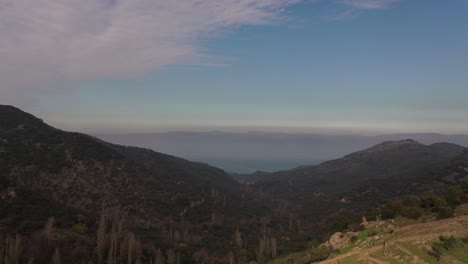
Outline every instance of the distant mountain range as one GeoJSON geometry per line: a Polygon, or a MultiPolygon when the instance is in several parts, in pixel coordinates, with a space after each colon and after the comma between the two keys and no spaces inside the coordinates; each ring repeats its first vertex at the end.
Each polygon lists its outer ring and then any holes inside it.
{"type": "Polygon", "coordinates": [[[256,171],[264,171],[271,172],[290,169],[304,165],[316,164],[328,160],[342,157],[347,154],[367,148],[385,141],[395,141],[407,139],[412,139],[423,144],[431,144],[439,142],[445,142],[468,146],[468,135],[447,135],[432,133],[398,134],[393,134],[373,136],[349,135],[290,134],[286,133],[253,132],[241,133],[213,132],[168,132],[166,133],[129,134],[99,134],[94,136],[113,143],[148,148],[189,159],[204,162],[222,168],[226,171],[240,173],[250,173],[256,171]]]}

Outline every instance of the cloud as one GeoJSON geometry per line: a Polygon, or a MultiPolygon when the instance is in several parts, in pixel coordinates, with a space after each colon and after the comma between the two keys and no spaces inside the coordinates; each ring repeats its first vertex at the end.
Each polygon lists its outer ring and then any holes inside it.
{"type": "Polygon", "coordinates": [[[393,4],[402,0],[335,0],[333,3],[337,4],[345,9],[341,8],[341,10],[334,14],[325,16],[324,18],[329,21],[340,21],[349,19],[354,18],[365,11],[383,9],[389,8],[393,4]]]}
{"type": "Polygon", "coordinates": [[[390,5],[399,1],[401,0],[339,0],[340,3],[347,6],[358,9],[381,9],[389,7],[390,5]]]}
{"type": "Polygon", "coordinates": [[[167,65],[194,63],[206,61],[208,55],[202,52],[201,41],[221,32],[241,26],[267,24],[280,17],[286,7],[296,2],[296,0],[33,0],[0,0],[0,93],[10,95],[12,90],[25,93],[37,89],[62,87],[70,83],[99,78],[129,78],[152,72],[167,65]]]}

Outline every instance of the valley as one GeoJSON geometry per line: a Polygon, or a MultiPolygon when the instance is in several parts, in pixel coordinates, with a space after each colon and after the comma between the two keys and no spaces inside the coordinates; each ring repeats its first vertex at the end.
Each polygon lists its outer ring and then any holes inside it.
{"type": "MultiPolygon", "coordinates": [[[[305,250],[323,250],[322,258],[336,253],[333,249],[316,247],[335,233],[355,229],[363,215],[394,217],[399,215],[416,219],[431,212],[444,218],[452,217],[456,206],[464,202],[468,193],[464,187],[468,174],[468,150],[462,146],[448,143],[425,145],[412,140],[388,141],[335,160],[274,173],[258,172],[251,175],[234,175],[206,164],[194,162],[146,149],[112,144],[88,135],[64,131],[51,127],[38,118],[11,106],[0,106],[0,222],[3,252],[2,258],[10,261],[46,263],[59,258],[61,263],[181,263],[263,263],[279,261],[290,254],[299,254],[305,250]],[[444,201],[444,205],[418,207],[435,199],[444,201]],[[410,206],[405,204],[411,195],[424,195],[410,206]],[[445,193],[453,189],[457,191],[454,199],[446,198],[445,193]],[[395,199],[403,199],[403,206],[398,205],[395,199]]],[[[340,258],[344,260],[365,254],[354,249],[340,258]]],[[[378,247],[365,248],[370,256],[379,252],[378,247]]]]}
{"type": "Polygon", "coordinates": [[[373,0],[0,0],[0,264],[468,264],[468,1],[373,0]]]}

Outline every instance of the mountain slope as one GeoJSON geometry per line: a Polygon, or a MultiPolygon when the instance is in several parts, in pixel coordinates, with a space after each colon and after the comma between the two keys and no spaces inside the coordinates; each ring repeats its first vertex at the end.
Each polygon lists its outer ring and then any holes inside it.
{"type": "MultiPolygon", "coordinates": [[[[88,212],[96,213],[103,207],[118,207],[142,222],[155,224],[161,219],[172,216],[178,219],[190,204],[203,201],[199,209],[206,212],[205,218],[196,221],[210,221],[214,200],[212,196],[213,191],[224,194],[228,204],[237,207],[238,194],[239,184],[223,171],[205,164],[197,163],[144,149],[110,144],[84,134],[66,132],[50,127],[39,119],[11,106],[0,106],[0,177],[5,184],[11,187],[25,189],[38,192],[66,206],[88,212]]],[[[190,212],[185,216],[190,220],[190,212]]]]}
{"type": "MultiPolygon", "coordinates": [[[[94,241],[101,222],[97,221],[99,214],[106,215],[110,240],[116,223],[123,219],[128,232],[135,232],[143,243],[151,243],[164,250],[166,258],[176,251],[189,259],[207,263],[229,263],[231,257],[247,262],[254,259],[263,261],[279,254],[303,250],[308,241],[325,236],[339,221],[330,221],[332,214],[340,214],[348,218],[359,215],[377,203],[409,193],[419,193],[425,190],[442,190],[455,183],[468,173],[468,152],[461,146],[443,143],[426,146],[410,140],[383,143],[371,148],[316,166],[307,166],[275,173],[258,173],[259,182],[252,185],[241,185],[222,170],[200,163],[193,162],[145,149],[111,144],[85,134],[65,132],[45,124],[42,120],[11,106],[0,106],[0,229],[6,233],[20,233],[39,246],[45,244],[36,235],[41,233],[49,217],[55,217],[57,226],[61,233],[54,241],[63,249],[77,242],[86,244],[85,260],[95,259],[92,254],[98,245],[94,241]],[[100,210],[108,207],[117,210],[100,210]]],[[[33,250],[29,256],[43,255],[44,259],[37,263],[49,263],[53,248],[49,247],[49,251],[33,250]]],[[[144,253],[147,258],[155,252],[151,250],[144,253]]],[[[122,238],[123,243],[130,243],[130,237],[122,238]]]]}
{"type": "Polygon", "coordinates": [[[325,260],[318,262],[310,262],[310,252],[303,252],[284,257],[271,261],[270,264],[285,264],[293,262],[298,264],[313,263],[327,264],[344,263],[354,264],[363,263],[466,263],[468,257],[468,215],[422,223],[412,224],[399,227],[395,225],[394,221],[384,221],[370,222],[366,228],[360,232],[345,234],[340,242],[345,246],[340,251],[336,251],[333,256],[325,260]],[[350,241],[351,236],[355,239],[350,241]]]}
{"type": "Polygon", "coordinates": [[[441,143],[430,145],[424,145],[411,140],[385,142],[362,151],[356,152],[339,159],[326,162],[316,166],[306,166],[287,171],[261,175],[261,179],[253,185],[254,189],[259,190],[274,199],[289,201],[300,215],[317,216],[323,216],[341,209],[352,208],[353,210],[364,209],[401,195],[441,189],[448,185],[458,182],[460,176],[455,172],[457,165],[468,161],[467,150],[463,147],[453,144],[441,143]]]}
{"type": "Polygon", "coordinates": [[[228,253],[236,252],[236,258],[252,258],[265,217],[275,218],[269,208],[258,202],[254,195],[245,192],[239,183],[222,170],[202,163],[194,162],[145,149],[111,144],[84,134],[61,131],[46,124],[40,119],[11,106],[0,106],[0,246],[11,242],[10,235],[23,235],[24,255],[35,259],[35,263],[49,263],[56,247],[71,252],[62,258],[67,263],[95,262],[98,257],[92,253],[99,249],[99,238],[105,237],[105,249],[109,257],[112,248],[109,241],[116,238],[117,225],[119,242],[127,248],[140,252],[135,258],[144,258],[147,264],[158,248],[164,258],[180,257],[183,264],[189,261],[209,263],[228,263],[228,253]],[[45,236],[53,226],[55,237],[45,236]],[[81,245],[75,252],[66,247],[74,248],[77,244],[81,245]],[[146,246],[144,253],[140,254],[141,244],[146,246]],[[52,223],[49,229],[44,227],[46,223],[52,223]],[[235,233],[238,238],[234,244],[233,237],[235,233]],[[104,235],[96,237],[96,231],[104,235]]]}

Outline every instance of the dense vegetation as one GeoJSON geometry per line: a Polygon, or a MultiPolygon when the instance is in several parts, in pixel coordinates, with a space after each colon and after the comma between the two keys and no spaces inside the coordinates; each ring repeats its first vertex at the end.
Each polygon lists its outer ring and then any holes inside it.
{"type": "Polygon", "coordinates": [[[392,219],[398,216],[410,219],[417,220],[426,215],[435,214],[438,219],[442,219],[454,216],[457,206],[468,203],[468,182],[464,182],[461,184],[453,187],[449,187],[446,194],[439,195],[432,192],[426,192],[420,195],[409,195],[399,199],[397,199],[387,204],[375,209],[369,213],[368,218],[371,220],[375,220],[379,216],[383,219],[392,219]]]}
{"type": "Polygon", "coordinates": [[[355,250],[355,256],[343,257],[339,260],[331,261],[329,263],[368,263],[365,258],[357,257],[365,252],[374,252],[374,263],[376,258],[391,263],[408,263],[403,259],[394,259],[388,255],[393,254],[399,258],[403,256],[425,256],[424,263],[457,263],[461,260],[468,260],[468,254],[461,252],[468,252],[468,229],[465,222],[457,217],[468,215],[468,176],[461,184],[451,187],[443,194],[425,193],[419,195],[410,195],[395,199],[388,203],[370,210],[363,219],[340,220],[341,229],[324,243],[315,242],[308,245],[307,249],[297,253],[288,254],[270,262],[274,264],[284,264],[288,263],[303,264],[325,260],[329,258],[344,256],[350,251],[355,250]],[[418,231],[418,223],[427,224],[427,228],[440,225],[437,221],[442,219],[453,220],[457,228],[439,226],[441,231],[433,230],[442,234],[435,239],[428,238],[424,230],[418,231]],[[333,237],[337,238],[342,241],[339,248],[334,248],[333,237]],[[402,228],[398,234],[393,234],[398,227],[402,228]],[[407,241],[419,241],[416,243],[411,243],[407,241]],[[448,232],[452,235],[441,235],[448,232]],[[410,237],[405,239],[399,240],[405,236],[410,237]],[[372,250],[368,249],[377,246],[372,250]],[[450,258],[455,258],[454,262],[450,258]]]}
{"type": "Polygon", "coordinates": [[[264,262],[294,252],[310,250],[310,256],[316,260],[326,258],[330,252],[319,243],[334,232],[350,229],[357,230],[362,215],[375,206],[385,204],[369,214],[369,218],[379,215],[383,218],[399,215],[415,218],[430,212],[442,217],[452,216],[456,204],[466,202],[466,184],[451,188],[446,196],[441,194],[451,186],[460,184],[468,172],[468,154],[463,147],[450,144],[421,145],[413,141],[389,142],[318,166],[298,168],[292,171],[261,175],[262,180],[255,184],[241,185],[223,171],[205,164],[196,163],[144,149],[114,145],[83,134],[66,132],[50,127],[41,120],[10,106],[0,106],[0,255],[4,263],[245,263],[251,261],[264,262]],[[399,200],[387,201],[411,194],[399,200]]]}

